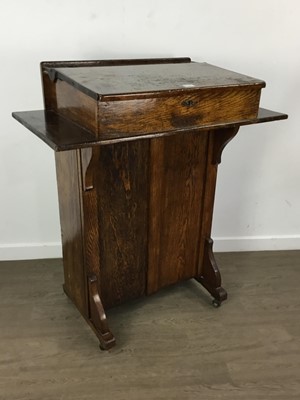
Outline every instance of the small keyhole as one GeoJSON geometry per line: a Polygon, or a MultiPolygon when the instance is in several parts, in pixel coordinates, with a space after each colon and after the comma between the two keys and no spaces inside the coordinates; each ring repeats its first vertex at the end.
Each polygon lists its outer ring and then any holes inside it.
{"type": "Polygon", "coordinates": [[[190,100],[184,100],[181,104],[186,107],[192,107],[194,105],[194,101],[189,99],[190,100]]]}

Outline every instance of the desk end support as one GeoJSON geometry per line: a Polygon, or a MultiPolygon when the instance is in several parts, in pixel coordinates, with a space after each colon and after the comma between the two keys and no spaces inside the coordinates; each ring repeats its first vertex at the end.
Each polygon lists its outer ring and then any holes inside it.
{"type": "Polygon", "coordinates": [[[213,298],[213,303],[212,303],[214,307],[219,307],[223,301],[227,299],[227,293],[225,289],[221,285],[221,275],[213,253],[213,239],[209,238],[205,240],[204,260],[200,276],[195,278],[200,284],[206,288],[213,298]]]}
{"type": "Polygon", "coordinates": [[[108,326],[107,320],[106,316],[99,293],[98,289],[97,278],[94,274],[88,278],[89,301],[90,315],[90,319],[91,325],[96,334],[99,339],[100,343],[100,350],[108,350],[114,346],[116,342],[114,337],[108,326]]]}

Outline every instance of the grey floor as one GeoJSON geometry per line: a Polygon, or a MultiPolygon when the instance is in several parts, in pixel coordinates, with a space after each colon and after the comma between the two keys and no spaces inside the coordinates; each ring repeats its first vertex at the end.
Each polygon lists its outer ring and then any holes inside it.
{"type": "Polygon", "coordinates": [[[153,296],[119,307],[108,312],[110,326],[117,339],[117,345],[111,352],[101,352],[98,348],[98,341],[70,301],[64,296],[61,285],[63,280],[61,260],[0,262],[0,400],[49,400],[164,399],[231,399],[263,400],[270,399],[300,399],[300,251],[283,252],[229,253],[217,255],[225,286],[229,293],[229,299],[221,308],[215,309],[211,306],[210,299],[197,283],[191,281],[166,289],[153,296]]]}

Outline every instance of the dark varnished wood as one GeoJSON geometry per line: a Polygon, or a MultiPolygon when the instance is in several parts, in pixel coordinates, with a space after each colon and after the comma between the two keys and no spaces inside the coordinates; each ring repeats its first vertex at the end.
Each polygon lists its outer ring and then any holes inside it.
{"type": "Polygon", "coordinates": [[[97,143],[94,136],[91,132],[52,111],[39,110],[37,111],[13,113],[13,117],[20,122],[56,151],[72,150],[84,147],[89,147],[97,143]]]}
{"type": "Polygon", "coordinates": [[[66,68],[88,67],[105,66],[133,65],[161,64],[178,63],[187,63],[192,61],[189,57],[178,57],[176,58],[149,58],[145,59],[141,58],[137,59],[118,59],[96,60],[84,60],[62,61],[45,61],[41,62],[41,66],[45,69],[66,68]]]}
{"type": "Polygon", "coordinates": [[[196,277],[196,280],[204,286],[213,297],[216,300],[220,303],[227,299],[227,293],[225,289],[221,285],[221,275],[216,261],[214,256],[213,249],[213,241],[211,238],[207,238],[204,242],[204,256],[201,267],[201,271],[200,275],[196,277]]]}
{"type": "Polygon", "coordinates": [[[240,126],[285,119],[287,115],[259,108],[260,91],[266,85],[263,81],[229,71],[204,63],[194,63],[188,58],[169,59],[41,62],[45,111],[12,113],[15,118],[58,152],[56,159],[63,247],[65,280],[64,289],[99,338],[101,348],[108,349],[116,343],[108,326],[105,309],[154,292],[165,286],[193,277],[208,290],[218,306],[228,295],[222,287],[220,271],[214,257],[211,231],[217,172],[223,149],[237,133],[240,126]]]}
{"type": "Polygon", "coordinates": [[[90,96],[89,91],[86,91],[83,85],[83,90],[78,91],[78,85],[68,79],[65,81],[61,80],[57,80],[57,73],[56,68],[66,68],[70,69],[87,68],[123,66],[137,66],[151,64],[157,65],[167,64],[190,63],[190,58],[179,58],[169,59],[165,58],[121,60],[75,61],[41,62],[41,71],[44,100],[45,109],[55,111],[62,115],[66,116],[72,121],[90,130],[93,136],[97,137],[98,129],[98,112],[96,100],[98,96],[90,96]]]}
{"type": "Polygon", "coordinates": [[[163,287],[197,275],[198,259],[199,225],[201,221],[203,187],[206,165],[206,150],[209,133],[205,131],[200,133],[187,133],[183,136],[179,135],[166,138],[153,139],[151,143],[150,176],[150,186],[149,235],[148,285],[147,290],[149,294],[163,287]]]}
{"type": "Polygon", "coordinates": [[[236,135],[238,133],[239,127],[231,127],[233,128],[221,129],[217,129],[212,132],[213,139],[213,144],[212,155],[211,160],[209,160],[213,165],[222,163],[221,162],[221,156],[223,151],[226,146],[236,135]]]}
{"type": "MultiPolygon", "coordinates": [[[[65,82],[61,81],[55,82],[49,68],[48,63],[41,62],[41,69],[42,85],[43,89],[45,110],[51,110],[63,116],[67,116],[72,121],[89,130],[93,137],[97,135],[98,128],[97,117],[97,102],[93,99],[82,92],[78,92],[73,86],[65,82]]],[[[55,65],[55,63],[50,63],[51,65],[55,65]]]]}
{"type": "Polygon", "coordinates": [[[146,283],[147,260],[148,202],[148,163],[149,141],[136,141],[101,147],[99,161],[96,169],[98,206],[100,237],[100,256],[101,262],[100,283],[101,298],[105,307],[109,307],[140,296],[144,295],[146,283]]]}
{"type": "Polygon", "coordinates": [[[105,350],[109,349],[115,345],[115,339],[108,326],[106,315],[103,307],[101,299],[99,295],[98,284],[97,285],[98,280],[96,275],[91,275],[88,280],[89,295],[90,313],[90,319],[93,326],[96,334],[100,341],[100,345],[101,349],[105,350]]]}
{"type": "Polygon", "coordinates": [[[257,115],[260,92],[250,87],[206,89],[195,93],[186,93],[174,95],[171,92],[168,97],[151,98],[142,100],[138,99],[103,102],[99,102],[99,138],[106,133],[114,133],[125,132],[129,134],[145,132],[143,133],[166,132],[184,128],[186,129],[203,125],[212,125],[256,118],[257,115]]]}
{"type": "Polygon", "coordinates": [[[265,82],[205,63],[187,62],[140,64],[137,59],[137,64],[128,65],[124,64],[116,65],[83,65],[47,68],[42,63],[42,73],[45,93],[49,92],[50,104],[51,109],[88,129],[97,137],[107,133],[135,133],[139,132],[152,133],[209,124],[215,124],[255,118],[257,115],[261,88],[265,87],[265,82]],[[44,76],[48,73],[48,79],[44,76]]]}
{"type": "Polygon", "coordinates": [[[76,305],[82,314],[87,315],[86,288],[84,263],[83,240],[83,235],[81,223],[81,191],[79,185],[78,150],[55,153],[59,203],[59,207],[61,227],[62,244],[64,268],[64,288],[68,295],[76,305]]]}
{"type": "Polygon", "coordinates": [[[91,276],[94,275],[99,276],[100,271],[99,250],[99,239],[98,208],[98,202],[96,184],[96,176],[95,165],[97,164],[99,156],[99,148],[95,148],[91,149],[81,149],[79,154],[80,160],[80,180],[82,192],[81,193],[81,210],[83,235],[84,255],[84,260],[87,276],[91,276]]]}
{"type": "Polygon", "coordinates": [[[107,349],[114,345],[115,341],[113,336],[108,327],[105,312],[102,304],[99,280],[101,267],[100,262],[99,224],[98,221],[98,200],[96,186],[96,168],[99,158],[99,148],[87,148],[79,150],[78,154],[80,167],[80,184],[82,196],[81,197],[81,218],[83,237],[83,263],[82,268],[85,272],[84,280],[87,287],[87,296],[86,300],[88,305],[88,309],[84,316],[96,334],[99,339],[101,348],[107,349]]]}
{"type": "MultiPolygon", "coordinates": [[[[106,145],[120,142],[133,141],[139,139],[147,139],[170,136],[178,133],[185,132],[186,128],[175,129],[171,131],[146,134],[142,132],[134,133],[126,133],[122,132],[105,134],[101,135],[97,140],[94,136],[93,133],[72,122],[52,111],[36,110],[38,111],[13,112],[13,117],[51,147],[54,151],[62,151],[101,145],[106,145]]],[[[260,108],[256,118],[248,120],[234,121],[230,123],[224,123],[212,126],[206,124],[188,129],[188,131],[197,131],[210,129],[212,130],[222,128],[232,127],[262,123],[286,119],[288,117],[286,114],[260,108]]]]}
{"type": "Polygon", "coordinates": [[[205,176],[203,203],[203,210],[201,219],[202,223],[200,230],[199,250],[198,273],[196,278],[210,293],[213,297],[219,301],[224,301],[227,297],[226,291],[221,286],[221,277],[216,263],[213,256],[213,244],[211,237],[212,222],[215,194],[218,165],[221,161],[222,152],[231,139],[237,134],[239,127],[233,127],[229,128],[217,129],[209,133],[208,145],[206,152],[207,156],[207,160],[205,176]]]}
{"type": "Polygon", "coordinates": [[[95,170],[97,162],[97,155],[96,157],[97,152],[94,148],[90,147],[88,148],[84,148],[80,150],[81,175],[82,183],[82,190],[85,192],[94,189],[95,185],[94,178],[95,180],[95,170]]]}
{"type": "Polygon", "coordinates": [[[101,67],[114,66],[128,66],[154,64],[166,64],[187,63],[191,62],[191,59],[187,57],[182,57],[178,58],[163,58],[141,59],[123,59],[101,60],[89,60],[67,61],[46,61],[40,63],[45,108],[50,109],[56,108],[56,86],[52,84],[57,80],[56,73],[56,68],[67,68],[90,67],[96,67],[103,66],[101,67]]]}
{"type": "Polygon", "coordinates": [[[40,66],[41,77],[42,83],[43,96],[44,106],[45,110],[49,111],[50,110],[57,110],[56,85],[53,85],[53,81],[51,79],[49,74],[48,73],[48,68],[43,64],[45,63],[41,63],[40,66]]]}
{"type": "Polygon", "coordinates": [[[89,130],[93,135],[93,136],[97,137],[98,125],[97,117],[98,109],[97,102],[93,99],[85,94],[86,93],[79,92],[72,86],[63,81],[59,81],[55,83],[56,101],[56,107],[52,109],[59,114],[66,117],[72,121],[89,130]]]}
{"type": "Polygon", "coordinates": [[[97,214],[97,193],[95,187],[94,166],[95,160],[99,160],[99,148],[67,151],[56,153],[56,163],[62,233],[64,271],[65,275],[64,291],[75,304],[94,331],[100,340],[101,348],[108,349],[114,345],[115,340],[108,328],[104,311],[98,290],[99,284],[97,279],[100,273],[99,238],[99,228],[97,214]]]}
{"type": "Polygon", "coordinates": [[[170,91],[173,95],[182,92],[193,93],[202,89],[224,87],[222,88],[249,86],[259,89],[265,87],[265,82],[261,80],[240,74],[206,63],[198,63],[190,62],[170,63],[156,63],[144,65],[87,66],[72,68],[67,67],[55,68],[56,78],[69,83],[80,91],[100,101],[120,100],[125,99],[157,97],[165,95],[169,96],[170,91]]]}

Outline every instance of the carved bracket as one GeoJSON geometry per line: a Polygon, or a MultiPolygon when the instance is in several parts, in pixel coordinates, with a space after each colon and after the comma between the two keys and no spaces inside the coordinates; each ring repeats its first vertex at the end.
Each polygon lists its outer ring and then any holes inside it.
{"type": "Polygon", "coordinates": [[[97,278],[94,274],[88,278],[89,301],[90,313],[90,320],[99,339],[100,343],[100,348],[104,350],[108,350],[115,345],[115,338],[109,328],[108,325],[106,316],[99,293],[98,289],[97,278]]]}
{"type": "Polygon", "coordinates": [[[213,131],[213,153],[212,162],[215,166],[215,164],[219,164],[221,163],[221,159],[222,153],[227,144],[233,139],[238,132],[239,128],[240,127],[231,127],[233,128],[229,128],[217,129],[213,131]]]}
{"type": "Polygon", "coordinates": [[[97,149],[89,148],[84,148],[80,150],[81,167],[82,175],[82,180],[83,190],[86,191],[92,190],[94,187],[94,172],[96,171],[95,164],[98,158],[98,156],[97,158],[98,153],[97,149]]]}
{"type": "Polygon", "coordinates": [[[200,277],[196,277],[196,280],[203,285],[214,298],[220,303],[227,299],[227,293],[225,289],[221,285],[221,275],[213,253],[213,240],[209,237],[205,242],[204,258],[200,277]]]}

